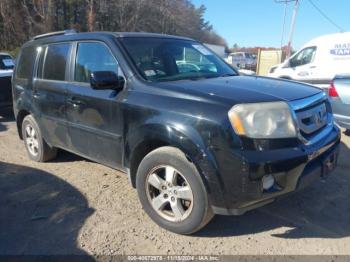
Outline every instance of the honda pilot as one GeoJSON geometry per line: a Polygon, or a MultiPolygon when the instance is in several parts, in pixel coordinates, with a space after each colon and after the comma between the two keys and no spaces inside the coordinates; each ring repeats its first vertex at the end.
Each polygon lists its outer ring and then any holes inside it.
{"type": "Polygon", "coordinates": [[[161,227],[180,234],[191,234],[205,226],[215,214],[228,215],[237,215],[272,202],[277,198],[304,187],[314,181],[329,174],[336,167],[340,135],[339,128],[334,124],[330,105],[326,94],[316,87],[286,80],[254,76],[242,76],[209,49],[197,41],[183,37],[144,33],[76,33],[72,30],[37,36],[21,48],[12,83],[15,114],[19,136],[23,140],[29,158],[40,163],[55,158],[58,149],[69,151],[126,173],[132,186],[136,188],[144,211],[161,227]]]}

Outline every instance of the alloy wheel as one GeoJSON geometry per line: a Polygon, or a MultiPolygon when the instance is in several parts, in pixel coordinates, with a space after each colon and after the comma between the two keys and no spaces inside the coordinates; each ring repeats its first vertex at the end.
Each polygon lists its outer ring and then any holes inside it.
{"type": "Polygon", "coordinates": [[[147,176],[146,183],[146,191],[148,199],[152,207],[160,216],[169,221],[174,222],[180,222],[186,219],[191,213],[193,206],[193,195],[191,187],[183,175],[173,167],[167,165],[157,167],[151,170],[147,176]]]}
{"type": "Polygon", "coordinates": [[[33,156],[37,156],[39,152],[39,143],[35,129],[30,125],[28,124],[25,129],[25,140],[29,151],[33,156]]]}

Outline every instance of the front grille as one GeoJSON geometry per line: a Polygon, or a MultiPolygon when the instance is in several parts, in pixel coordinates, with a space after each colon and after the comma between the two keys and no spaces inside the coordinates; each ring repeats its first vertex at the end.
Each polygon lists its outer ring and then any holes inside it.
{"type": "Polygon", "coordinates": [[[332,118],[331,111],[328,100],[326,94],[323,92],[314,96],[303,99],[290,102],[292,108],[294,112],[295,121],[297,125],[299,130],[299,134],[303,139],[307,143],[314,140],[316,136],[319,140],[322,131],[328,128],[332,125],[332,118]]]}
{"type": "Polygon", "coordinates": [[[308,137],[311,136],[316,133],[321,129],[326,126],[327,122],[327,107],[325,102],[321,103],[302,110],[297,111],[296,113],[298,124],[300,131],[304,137],[308,137]]]}

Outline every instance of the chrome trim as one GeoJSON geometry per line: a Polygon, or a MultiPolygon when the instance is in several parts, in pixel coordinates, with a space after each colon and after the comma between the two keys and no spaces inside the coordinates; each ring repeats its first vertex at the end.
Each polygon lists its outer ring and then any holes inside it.
{"type": "Polygon", "coordinates": [[[327,107],[325,103],[324,102],[320,104],[307,109],[300,112],[297,112],[297,116],[298,124],[303,133],[308,135],[319,130],[325,126],[327,124],[328,120],[328,116],[327,107]],[[309,120],[309,122],[305,124],[304,120],[309,120]]]}
{"type": "Polygon", "coordinates": [[[325,137],[332,131],[334,126],[333,123],[330,123],[326,125],[328,126],[323,127],[321,131],[310,139],[308,140],[307,141],[304,137],[303,139],[306,141],[304,143],[307,145],[311,145],[316,143],[323,139],[325,137]]]}
{"type": "Polygon", "coordinates": [[[327,124],[319,130],[321,131],[309,139],[307,139],[302,135],[299,123],[299,120],[297,116],[297,111],[301,110],[308,107],[311,107],[321,102],[327,102],[328,98],[325,92],[321,92],[317,94],[306,98],[289,102],[289,104],[291,108],[291,112],[295,127],[296,127],[298,139],[304,143],[306,145],[311,145],[316,143],[329,134],[332,130],[334,126],[333,117],[332,113],[331,112],[327,112],[327,124]]]}

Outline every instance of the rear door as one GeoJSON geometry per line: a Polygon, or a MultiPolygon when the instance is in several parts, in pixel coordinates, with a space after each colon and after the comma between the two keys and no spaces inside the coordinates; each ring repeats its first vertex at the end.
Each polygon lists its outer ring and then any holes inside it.
{"type": "Polygon", "coordinates": [[[47,142],[55,146],[65,148],[67,147],[68,131],[66,123],[66,106],[67,82],[68,63],[72,45],[71,43],[56,43],[40,47],[37,51],[40,52],[37,69],[36,76],[34,79],[33,98],[36,111],[36,116],[40,118],[38,121],[43,135],[47,142]]]}
{"type": "Polygon", "coordinates": [[[75,152],[101,163],[114,167],[120,167],[122,159],[122,122],[120,110],[120,103],[123,99],[124,91],[106,90],[95,90],[90,87],[90,73],[97,71],[112,71],[119,75],[122,75],[119,64],[106,43],[97,41],[83,41],[75,43],[72,59],[71,81],[68,88],[67,107],[67,119],[69,124],[70,148],[75,152]]]}

